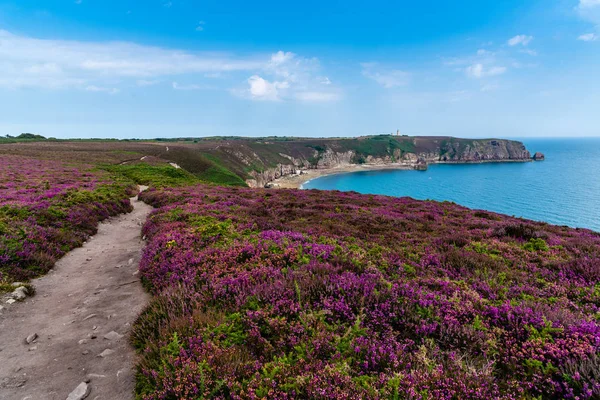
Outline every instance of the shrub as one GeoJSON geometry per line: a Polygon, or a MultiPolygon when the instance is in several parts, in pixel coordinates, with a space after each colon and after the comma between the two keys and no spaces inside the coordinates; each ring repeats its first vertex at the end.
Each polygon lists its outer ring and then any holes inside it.
{"type": "Polygon", "coordinates": [[[406,398],[473,399],[572,398],[591,399],[600,396],[600,381],[595,371],[600,345],[600,328],[597,317],[600,307],[596,291],[600,237],[588,231],[554,227],[491,213],[484,216],[453,204],[334,192],[304,191],[271,191],[203,186],[149,191],[142,194],[143,200],[159,208],[143,227],[149,241],[141,262],[142,277],[156,297],[134,326],[133,336],[140,355],[137,395],[145,399],[182,398],[406,398]]]}

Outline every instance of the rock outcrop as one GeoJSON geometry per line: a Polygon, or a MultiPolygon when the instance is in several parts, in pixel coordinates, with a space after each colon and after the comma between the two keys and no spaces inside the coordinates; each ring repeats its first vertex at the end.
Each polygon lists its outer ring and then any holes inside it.
{"type": "Polygon", "coordinates": [[[508,161],[528,161],[531,157],[530,153],[521,142],[505,140],[484,140],[458,141],[448,140],[441,144],[438,161],[443,162],[480,162],[493,161],[497,162],[508,161]]]}
{"type": "Polygon", "coordinates": [[[252,178],[245,181],[251,187],[260,188],[264,187],[271,182],[281,177],[293,174],[299,169],[295,164],[279,164],[273,168],[269,168],[261,172],[255,171],[248,172],[252,178]]]}
{"type": "Polygon", "coordinates": [[[423,158],[419,158],[416,163],[414,168],[419,171],[425,171],[428,169],[428,165],[427,161],[423,158]]]}
{"type": "Polygon", "coordinates": [[[318,160],[316,164],[317,169],[325,169],[337,167],[342,166],[346,166],[354,164],[353,160],[356,153],[352,151],[340,152],[336,152],[330,148],[326,148],[325,152],[320,153],[315,151],[314,157],[318,160]]]}
{"type": "Polygon", "coordinates": [[[536,161],[543,161],[545,160],[545,156],[544,154],[540,152],[536,152],[533,157],[533,160],[536,161]]]}

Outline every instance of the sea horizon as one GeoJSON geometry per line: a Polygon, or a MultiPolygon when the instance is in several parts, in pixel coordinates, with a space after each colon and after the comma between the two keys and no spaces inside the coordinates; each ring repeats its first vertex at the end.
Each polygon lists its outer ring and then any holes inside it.
{"type": "Polygon", "coordinates": [[[595,171],[600,170],[600,152],[597,146],[588,146],[586,142],[600,142],[600,137],[582,137],[562,138],[550,137],[546,138],[514,138],[523,142],[532,155],[539,151],[545,154],[547,160],[518,163],[493,163],[437,164],[430,165],[428,171],[396,170],[381,170],[344,172],[313,178],[301,184],[301,189],[354,191],[365,194],[389,195],[395,197],[410,197],[420,200],[450,201],[469,208],[485,210],[527,219],[572,227],[590,229],[600,233],[600,212],[593,209],[593,198],[600,198],[600,183],[594,176],[595,171]]]}

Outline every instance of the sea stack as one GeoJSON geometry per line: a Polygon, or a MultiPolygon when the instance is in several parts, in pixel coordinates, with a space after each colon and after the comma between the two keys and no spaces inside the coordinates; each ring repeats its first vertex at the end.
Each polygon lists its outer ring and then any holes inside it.
{"type": "Polygon", "coordinates": [[[540,152],[536,152],[533,157],[533,160],[536,161],[543,161],[545,160],[545,156],[544,154],[540,152]]]}
{"type": "Polygon", "coordinates": [[[415,169],[419,171],[426,171],[428,168],[428,164],[426,160],[424,158],[420,157],[415,165],[415,169]]]}

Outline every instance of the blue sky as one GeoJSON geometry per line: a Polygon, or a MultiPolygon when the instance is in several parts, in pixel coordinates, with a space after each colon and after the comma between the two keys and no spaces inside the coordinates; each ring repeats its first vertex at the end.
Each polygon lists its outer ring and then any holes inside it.
{"type": "Polygon", "coordinates": [[[397,131],[412,135],[449,135],[469,137],[600,136],[600,0],[488,1],[479,0],[411,2],[405,1],[307,0],[300,2],[253,1],[131,0],[0,0],[0,134],[31,132],[57,137],[156,137],[230,135],[352,136],[397,131]]]}

